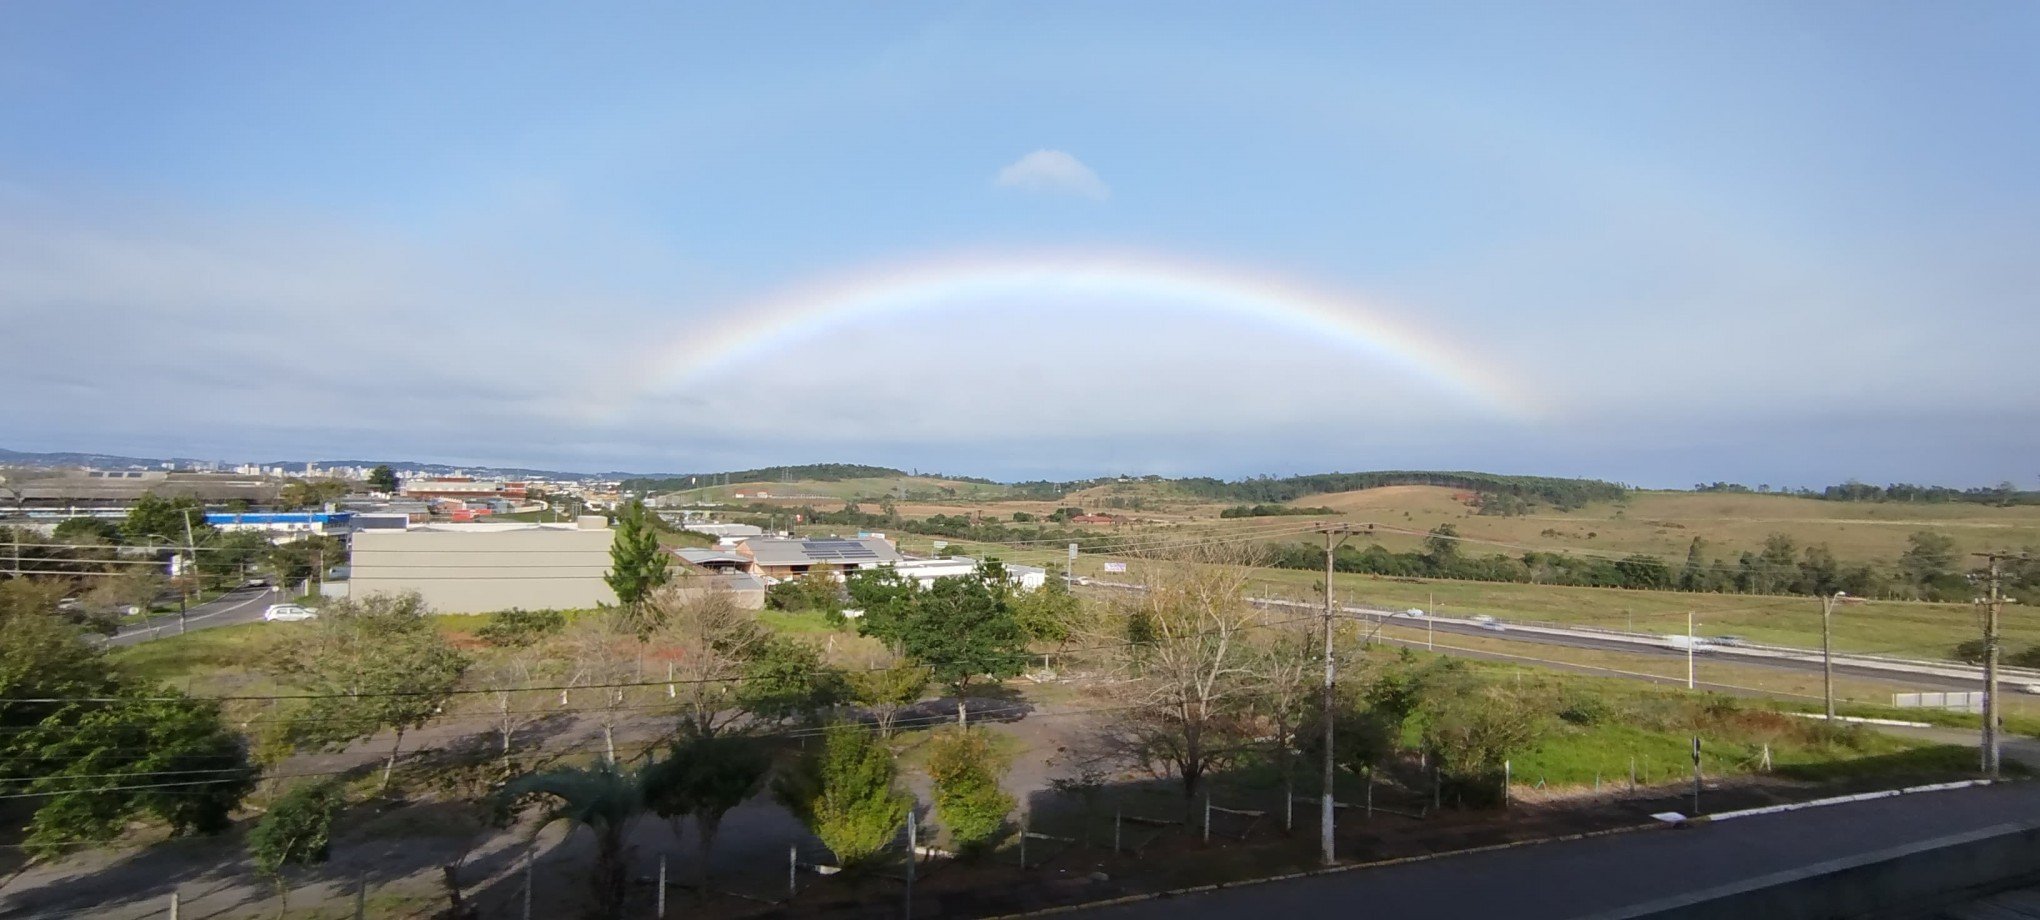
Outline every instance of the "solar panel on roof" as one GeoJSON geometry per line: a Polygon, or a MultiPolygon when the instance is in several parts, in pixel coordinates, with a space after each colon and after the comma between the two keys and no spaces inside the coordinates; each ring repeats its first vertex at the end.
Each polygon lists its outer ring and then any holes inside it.
{"type": "Polygon", "coordinates": [[[874,559],[879,558],[875,552],[861,543],[847,540],[809,540],[802,543],[803,552],[812,559],[851,560],[874,559]]]}

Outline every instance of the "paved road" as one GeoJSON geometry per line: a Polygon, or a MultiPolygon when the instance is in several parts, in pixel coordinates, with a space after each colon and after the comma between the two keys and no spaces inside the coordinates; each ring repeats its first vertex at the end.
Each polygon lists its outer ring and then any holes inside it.
{"type": "Polygon", "coordinates": [[[1655,829],[1562,843],[1544,844],[1091,909],[1079,913],[1097,920],[1231,920],[1238,917],[1324,918],[1371,917],[1505,917],[1515,920],[1578,917],[1803,866],[2040,816],[2040,784],[2019,783],[1884,799],[1745,818],[1681,830],[1655,829]]]}
{"type": "MultiPolygon", "coordinates": [[[[183,628],[187,631],[258,621],[268,605],[279,602],[280,595],[274,588],[236,588],[213,601],[190,608],[182,617],[183,628]]],[[[124,646],[178,634],[180,615],[172,613],[124,629],[106,640],[109,646],[124,646]]]]}
{"type": "MultiPolygon", "coordinates": [[[[1519,626],[1494,631],[1457,618],[1431,618],[1429,625],[1434,634],[1447,637],[1458,635],[1534,645],[1544,645],[1678,659],[1685,659],[1687,652],[1640,636],[1602,637],[1583,630],[1578,632],[1546,627],[1533,629],[1519,626]]],[[[1833,671],[1839,676],[1884,682],[1902,690],[1980,690],[1980,678],[1851,665],[1838,653],[1833,671]]],[[[1703,667],[1713,661],[1799,673],[1821,673],[1822,667],[1817,651],[1796,653],[1797,657],[1762,654],[1738,654],[1723,650],[1702,650],[1697,657],[1703,667]]],[[[1371,625],[1383,619],[1390,624],[1405,628],[1424,629],[1426,619],[1396,617],[1393,611],[1346,607],[1346,615],[1371,625]]],[[[1107,590],[1141,590],[1134,584],[1094,581],[1088,587],[1107,590]]],[[[1310,610],[1318,609],[1296,601],[1256,600],[1256,604],[1310,610]]],[[[1952,663],[1918,662],[1922,668],[1956,667],[1952,663]]],[[[1453,651],[1457,654],[1482,657],[1476,652],[1453,651]]],[[[2004,681],[2008,686],[2021,682],[2008,676],[2004,681]]],[[[1407,640],[1390,640],[1408,644],[1407,640]]]]}

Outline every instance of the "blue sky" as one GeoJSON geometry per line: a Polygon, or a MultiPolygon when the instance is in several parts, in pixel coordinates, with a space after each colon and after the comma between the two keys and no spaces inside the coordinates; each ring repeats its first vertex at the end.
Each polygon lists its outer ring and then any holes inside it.
{"type": "Polygon", "coordinates": [[[1176,4],[812,4],[676,10],[667,5],[21,4],[0,33],[0,322],[7,331],[0,406],[0,446],[229,457],[375,456],[598,469],[682,470],[838,459],[1016,477],[1152,472],[1228,475],[1425,466],[1595,476],[1658,486],[1717,479],[1809,485],[1844,479],[2036,484],[2040,367],[2028,359],[2040,327],[2039,9],[2027,4],[1176,4]],[[1279,280],[1440,340],[1540,408],[1520,415],[1469,407],[1378,355],[1240,316],[1213,316],[1161,298],[1082,296],[1056,284],[944,302],[851,325],[795,322],[746,357],[666,374],[673,344],[741,325],[790,291],[957,261],[1077,259],[1103,253],[1279,280]]]}

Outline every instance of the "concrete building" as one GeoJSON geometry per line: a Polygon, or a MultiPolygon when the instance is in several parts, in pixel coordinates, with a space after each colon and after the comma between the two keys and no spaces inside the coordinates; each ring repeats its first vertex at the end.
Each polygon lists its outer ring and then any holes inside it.
{"type": "Polygon", "coordinates": [[[0,512],[70,516],[99,511],[122,514],[146,493],[168,498],[191,497],[207,503],[223,503],[240,500],[259,505],[275,501],[281,486],[274,482],[234,475],[123,470],[107,471],[95,470],[24,476],[0,489],[0,512]]]}
{"type": "Polygon", "coordinates": [[[404,530],[363,530],[353,536],[350,596],[359,598],[376,593],[418,592],[434,611],[442,613],[479,613],[519,607],[527,609],[581,609],[616,603],[616,597],[603,578],[611,563],[609,552],[614,535],[601,516],[584,516],[572,524],[493,523],[458,525],[426,525],[404,530]]]}
{"type": "Polygon", "coordinates": [[[412,499],[448,499],[460,501],[499,499],[521,504],[527,497],[527,483],[519,481],[476,480],[466,476],[449,476],[445,477],[412,477],[404,479],[400,485],[400,495],[412,499]]]}
{"type": "MultiPolygon", "coordinates": [[[[930,587],[936,579],[944,577],[966,576],[975,572],[979,561],[966,556],[934,559],[904,559],[895,564],[895,568],[901,573],[918,581],[923,589],[930,587]]],[[[1029,591],[1041,588],[1046,582],[1046,570],[1038,567],[1006,563],[1004,567],[1012,584],[1022,590],[1029,591]]]]}

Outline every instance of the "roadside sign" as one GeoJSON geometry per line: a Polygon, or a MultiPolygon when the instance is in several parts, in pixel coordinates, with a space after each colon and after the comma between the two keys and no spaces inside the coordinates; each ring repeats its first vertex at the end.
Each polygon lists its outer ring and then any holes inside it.
{"type": "Polygon", "coordinates": [[[936,540],[931,543],[933,549],[938,551],[947,548],[949,542],[942,540],[936,540]]]}
{"type": "Polygon", "coordinates": [[[1123,562],[1105,562],[1103,565],[1103,571],[1110,573],[1124,573],[1127,565],[1123,562]]]}
{"type": "Polygon", "coordinates": [[[1072,565],[1078,556],[1078,543],[1070,543],[1068,546],[1068,557],[1072,565]]]}

